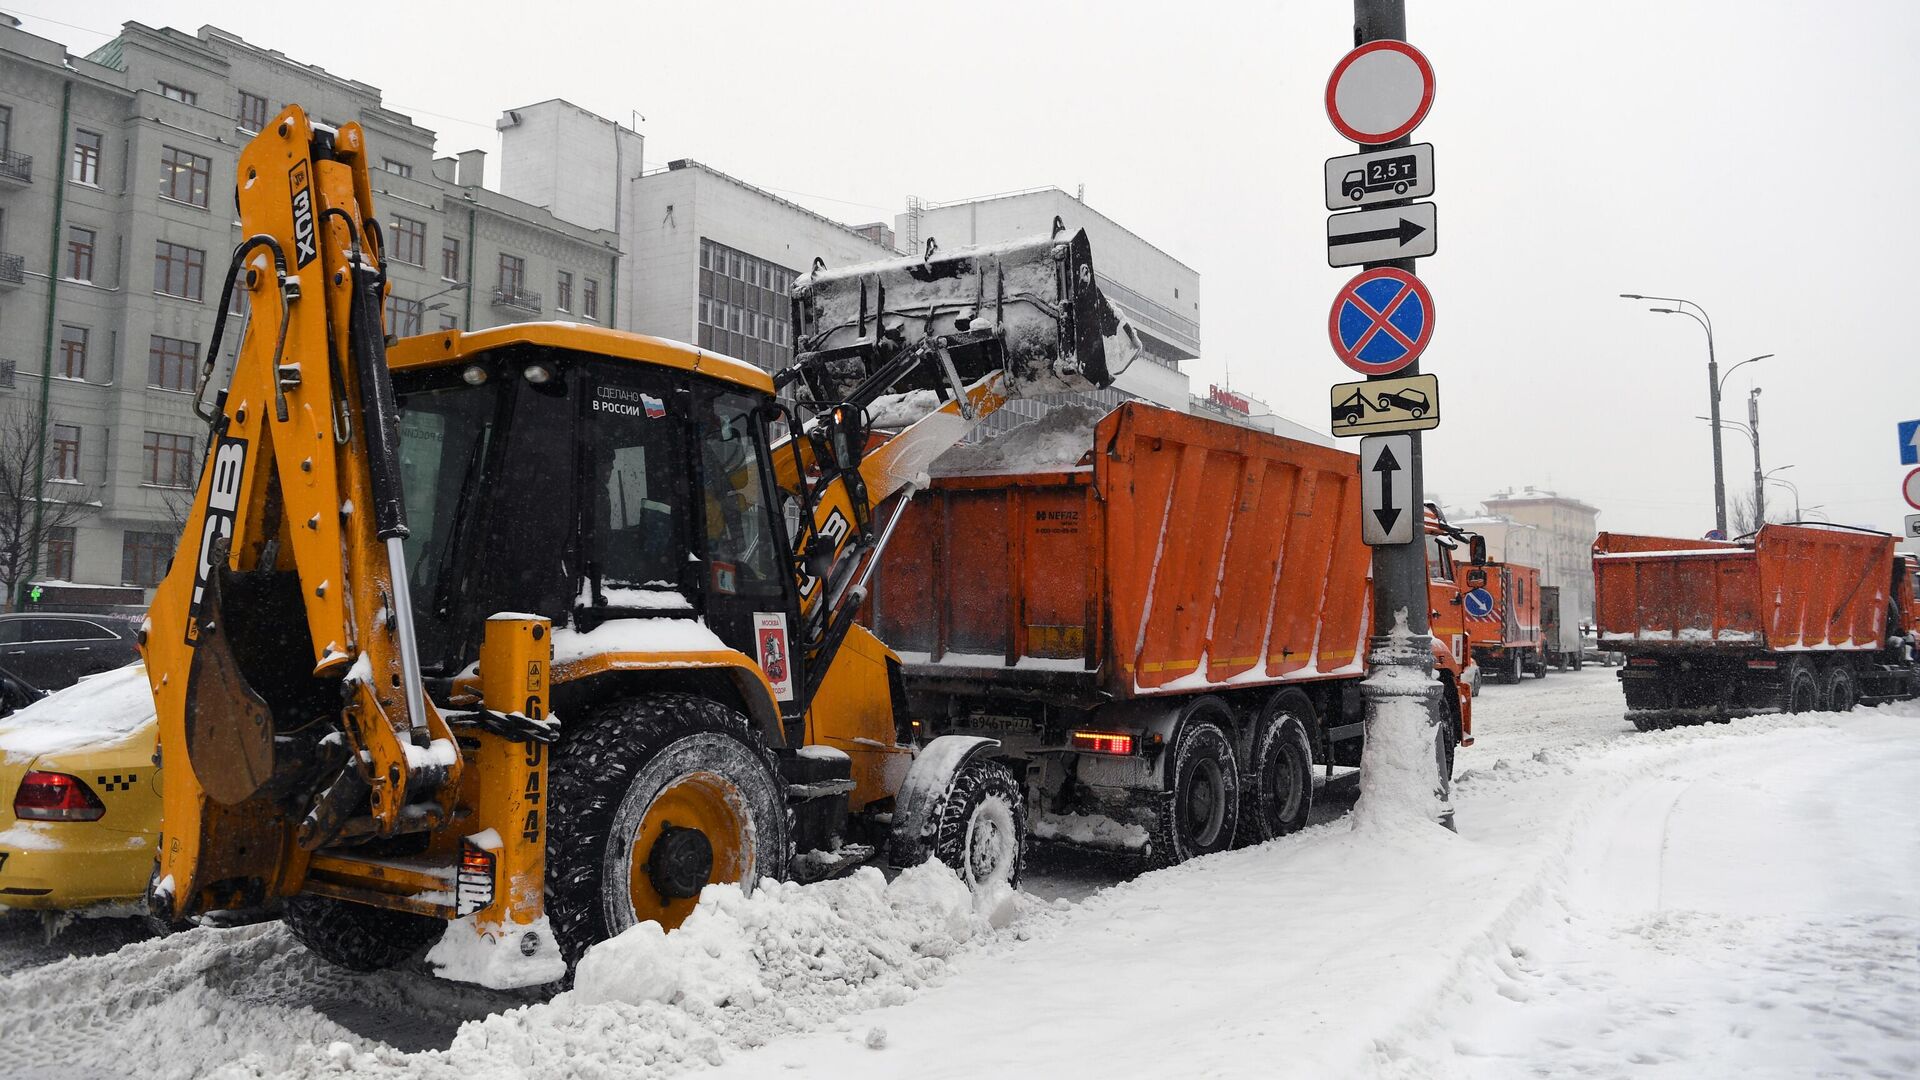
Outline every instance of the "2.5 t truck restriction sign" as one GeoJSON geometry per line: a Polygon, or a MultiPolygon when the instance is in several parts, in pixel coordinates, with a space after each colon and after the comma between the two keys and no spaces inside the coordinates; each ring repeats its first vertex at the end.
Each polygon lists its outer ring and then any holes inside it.
{"type": "Polygon", "coordinates": [[[1363,199],[1367,194],[1391,190],[1395,195],[1404,195],[1419,178],[1418,160],[1413,154],[1371,160],[1364,168],[1350,170],[1343,179],[1343,191],[1347,197],[1357,202],[1363,199]]]}

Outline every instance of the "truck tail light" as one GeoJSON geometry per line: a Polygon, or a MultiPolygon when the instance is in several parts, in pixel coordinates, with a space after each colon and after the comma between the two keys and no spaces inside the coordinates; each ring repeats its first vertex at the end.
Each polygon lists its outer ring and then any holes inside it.
{"type": "Polygon", "coordinates": [[[83,781],[71,775],[33,770],[25,774],[14,798],[13,809],[16,818],[23,820],[50,821],[97,821],[105,815],[105,806],[83,781]]]}
{"type": "Polygon", "coordinates": [[[1771,659],[1751,659],[1746,662],[1746,666],[1750,669],[1759,670],[1775,670],[1778,666],[1778,661],[1771,659]]]}
{"type": "Polygon", "coordinates": [[[456,916],[464,918],[492,904],[495,890],[496,857],[494,853],[480,847],[468,839],[462,842],[462,851],[456,877],[456,916]]]}
{"type": "Polygon", "coordinates": [[[1135,739],[1133,734],[1090,731],[1072,731],[1070,738],[1070,744],[1074,749],[1087,752],[1115,755],[1130,755],[1134,753],[1135,739]]]}

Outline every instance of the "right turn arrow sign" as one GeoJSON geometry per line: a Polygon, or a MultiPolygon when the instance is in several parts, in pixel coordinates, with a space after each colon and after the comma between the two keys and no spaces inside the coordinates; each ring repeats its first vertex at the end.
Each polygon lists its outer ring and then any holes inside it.
{"type": "Polygon", "coordinates": [[[1383,546],[1410,543],[1413,539],[1413,525],[1419,516],[1412,505],[1412,436],[1405,434],[1365,437],[1359,445],[1363,509],[1363,539],[1368,545],[1383,546]]]}

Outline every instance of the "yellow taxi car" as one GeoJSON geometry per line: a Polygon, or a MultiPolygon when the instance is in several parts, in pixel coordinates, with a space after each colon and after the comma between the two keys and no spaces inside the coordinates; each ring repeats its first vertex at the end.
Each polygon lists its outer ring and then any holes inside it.
{"type": "Polygon", "coordinates": [[[135,903],[143,895],[154,865],[154,845],[161,821],[160,771],[154,762],[157,734],[154,706],[143,666],[137,663],[85,679],[0,719],[0,907],[69,910],[135,903]]]}

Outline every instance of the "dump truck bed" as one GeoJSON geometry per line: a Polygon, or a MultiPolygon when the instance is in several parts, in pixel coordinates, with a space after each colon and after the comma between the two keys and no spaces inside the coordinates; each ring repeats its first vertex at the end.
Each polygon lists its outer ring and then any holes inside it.
{"type": "Polygon", "coordinates": [[[1747,542],[1693,541],[1602,532],[1595,542],[1596,621],[1602,645],[1657,650],[1705,649],[1786,651],[1877,650],[1884,646],[1894,538],[1886,535],[1822,527],[1768,525],[1747,542]]]}
{"type": "Polygon", "coordinates": [[[1359,675],[1369,623],[1369,552],[1360,538],[1358,474],[1353,454],[1131,402],[1103,417],[1087,440],[1083,464],[1020,473],[1018,464],[974,475],[941,476],[909,506],[876,577],[873,617],[876,633],[898,651],[915,683],[992,684],[993,691],[1083,707],[1113,700],[1359,675]]]}

